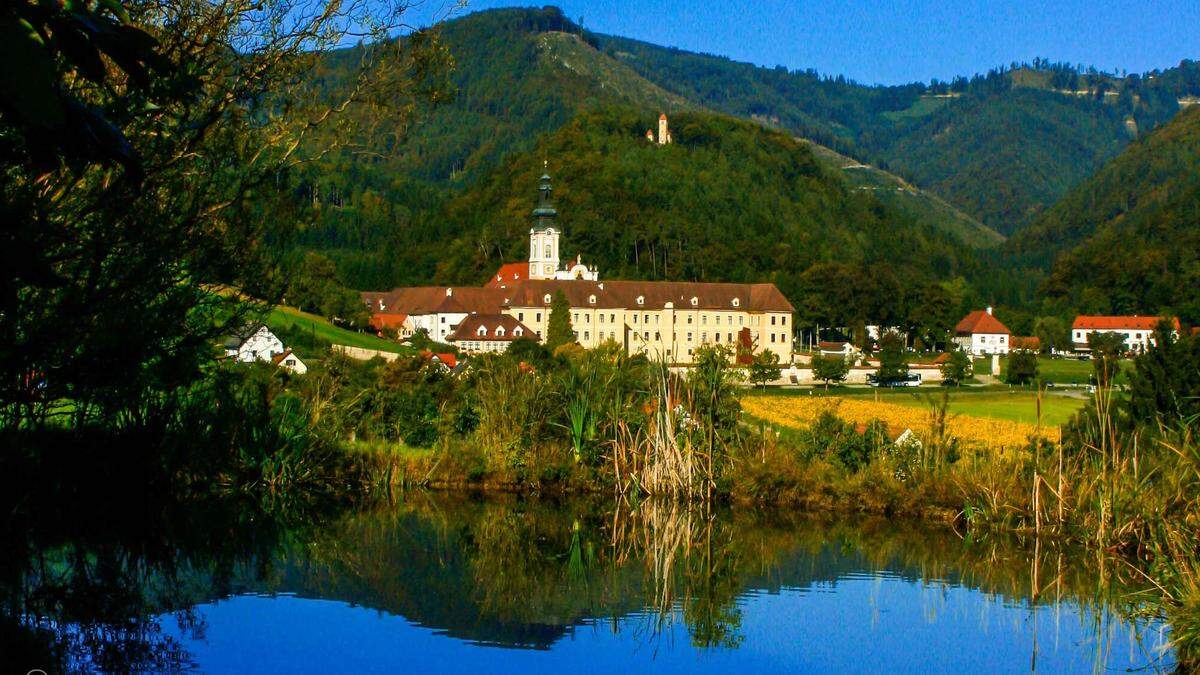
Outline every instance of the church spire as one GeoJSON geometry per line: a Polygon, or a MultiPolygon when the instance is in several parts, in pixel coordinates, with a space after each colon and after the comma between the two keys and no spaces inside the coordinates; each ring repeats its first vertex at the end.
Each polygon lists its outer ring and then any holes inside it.
{"type": "MultiPolygon", "coordinates": [[[[539,191],[537,205],[532,212],[532,216],[536,219],[535,229],[543,230],[553,225],[557,212],[552,203],[552,195],[551,178],[547,170],[540,178],[539,191]]],[[[544,159],[544,171],[549,164],[544,159]]]]}

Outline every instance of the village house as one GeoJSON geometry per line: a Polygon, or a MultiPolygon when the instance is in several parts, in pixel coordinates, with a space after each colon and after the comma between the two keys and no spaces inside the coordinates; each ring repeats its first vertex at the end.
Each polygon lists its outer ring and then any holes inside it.
{"type": "Polygon", "coordinates": [[[976,356],[1000,354],[999,355],[1009,354],[1011,331],[993,315],[993,309],[989,306],[984,310],[977,310],[970,313],[956,325],[954,341],[957,346],[969,355],[976,356]]]}
{"type": "Polygon", "coordinates": [[[272,363],[293,373],[302,375],[307,372],[307,366],[291,349],[287,349],[282,353],[272,357],[272,363]]]}
{"type": "MultiPolygon", "coordinates": [[[[736,348],[739,340],[776,353],[784,365],[793,362],[792,305],[773,284],[675,282],[671,281],[600,281],[597,268],[583,265],[579,256],[571,266],[559,266],[558,255],[561,231],[554,223],[557,213],[550,200],[549,176],[542,176],[530,239],[530,262],[505,264],[480,287],[433,287],[399,288],[389,292],[369,292],[361,294],[377,325],[386,325],[389,315],[404,315],[412,330],[423,330],[437,342],[454,342],[466,351],[493,351],[509,340],[482,340],[481,327],[494,339],[498,313],[513,318],[526,336],[545,342],[553,297],[561,292],[570,306],[570,320],[578,343],[589,350],[611,339],[630,353],[638,353],[680,364],[688,364],[699,346],[711,344],[736,348]],[[465,331],[458,330],[470,316],[492,317],[481,324],[474,317],[465,331]],[[468,348],[465,343],[480,343],[468,348]]],[[[503,324],[508,339],[516,325],[503,324]]]]}
{"type": "Polygon", "coordinates": [[[225,339],[222,345],[225,357],[240,363],[268,362],[297,374],[307,373],[307,365],[290,349],[286,348],[282,340],[278,337],[264,324],[250,324],[225,339]]]}
{"type": "Polygon", "coordinates": [[[505,352],[512,341],[523,337],[533,339],[533,332],[513,316],[499,313],[493,314],[473,314],[464,319],[448,337],[447,342],[468,353],[505,352]]]}
{"type": "Polygon", "coordinates": [[[251,324],[233,334],[224,340],[223,346],[226,357],[240,362],[248,363],[257,361],[270,362],[274,356],[284,353],[285,349],[283,342],[263,324],[251,324]]]}
{"type": "Polygon", "coordinates": [[[822,341],[817,344],[819,352],[822,356],[839,356],[843,358],[850,358],[858,353],[858,349],[851,343],[847,341],[822,341]]]}
{"type": "MultiPolygon", "coordinates": [[[[1096,316],[1078,315],[1072,325],[1072,340],[1075,350],[1081,352],[1089,352],[1088,337],[1094,333],[1115,333],[1123,336],[1126,350],[1141,354],[1156,344],[1154,332],[1158,325],[1167,318],[1154,316],[1096,316]]],[[[1177,318],[1169,320],[1176,334],[1181,327],[1177,318]]]]}

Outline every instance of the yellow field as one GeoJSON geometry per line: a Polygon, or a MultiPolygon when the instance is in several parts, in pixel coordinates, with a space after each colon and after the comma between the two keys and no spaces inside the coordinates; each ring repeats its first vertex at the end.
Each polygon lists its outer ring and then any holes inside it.
{"type": "MultiPolygon", "coordinates": [[[[926,437],[930,431],[931,415],[929,410],[906,405],[858,398],[828,397],[749,395],[742,398],[742,406],[746,413],[770,423],[795,429],[806,428],[824,412],[829,411],[847,421],[862,423],[877,419],[885,423],[891,432],[898,433],[909,427],[921,437],[926,437]]],[[[1025,445],[1036,432],[1036,425],[1008,420],[951,414],[947,423],[948,433],[968,444],[992,448],[1013,448],[1025,445]]],[[[1058,427],[1043,427],[1042,436],[1053,441],[1058,441],[1059,433],[1058,427]]]]}

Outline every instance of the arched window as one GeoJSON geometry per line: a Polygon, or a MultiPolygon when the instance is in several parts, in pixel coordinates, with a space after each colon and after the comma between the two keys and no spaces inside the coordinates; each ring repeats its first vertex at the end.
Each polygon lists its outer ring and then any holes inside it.
{"type": "Polygon", "coordinates": [[[544,294],[544,303],[546,304],[550,304],[552,300],[552,298],[550,294],[546,294],[545,296],[544,294]]]}

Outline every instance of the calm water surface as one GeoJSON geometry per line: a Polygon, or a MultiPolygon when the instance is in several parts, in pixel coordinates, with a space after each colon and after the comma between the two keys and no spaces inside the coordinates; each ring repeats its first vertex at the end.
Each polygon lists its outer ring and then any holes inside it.
{"type": "Polygon", "coordinates": [[[1010,541],[962,539],[952,532],[884,521],[828,521],[727,511],[708,516],[677,507],[644,505],[638,508],[421,496],[416,500],[314,526],[238,522],[210,532],[201,527],[129,546],[90,544],[89,557],[77,558],[78,542],[41,552],[22,580],[23,608],[7,603],[27,643],[13,653],[36,661],[42,648],[65,650],[68,665],[83,669],[195,670],[206,672],[448,672],[477,673],[782,672],[1095,672],[1171,668],[1167,631],[1157,624],[1129,620],[1128,587],[1097,582],[1101,574],[1087,556],[1010,541]]]}

